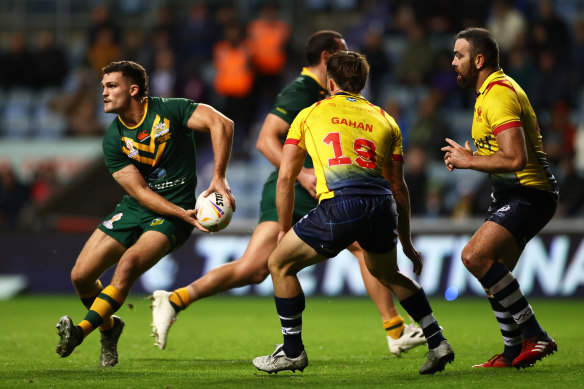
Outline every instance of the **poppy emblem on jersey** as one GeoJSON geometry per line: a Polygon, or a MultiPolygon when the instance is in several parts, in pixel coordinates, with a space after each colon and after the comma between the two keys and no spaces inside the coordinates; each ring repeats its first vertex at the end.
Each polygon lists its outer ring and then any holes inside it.
{"type": "Polygon", "coordinates": [[[138,155],[138,150],[134,148],[133,141],[130,139],[126,139],[125,142],[128,153],[127,152],[128,157],[135,159],[138,155]]]}
{"type": "Polygon", "coordinates": [[[479,122],[483,121],[482,120],[482,116],[481,118],[482,112],[482,107],[479,106],[476,111],[477,113],[476,121],[479,122]]]}
{"type": "Polygon", "coordinates": [[[108,229],[113,229],[113,223],[121,219],[123,215],[123,213],[120,213],[116,214],[110,219],[101,223],[108,229]]]}
{"type": "Polygon", "coordinates": [[[149,135],[145,129],[144,131],[140,132],[137,136],[138,140],[142,141],[148,138],[149,136],[149,135]]]}
{"type": "Polygon", "coordinates": [[[164,219],[162,218],[157,218],[153,220],[152,221],[150,225],[150,226],[154,226],[161,225],[164,221],[164,219]]]}

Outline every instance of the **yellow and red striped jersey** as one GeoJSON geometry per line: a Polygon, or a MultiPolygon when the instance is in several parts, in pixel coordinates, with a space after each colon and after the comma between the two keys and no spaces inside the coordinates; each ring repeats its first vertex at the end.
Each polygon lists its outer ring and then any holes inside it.
{"type": "Polygon", "coordinates": [[[491,155],[500,149],[496,139],[497,134],[510,128],[523,127],[526,142],[528,159],[526,167],[522,171],[501,173],[490,173],[490,179],[494,192],[506,191],[518,187],[529,187],[541,190],[558,190],[557,183],[549,168],[547,157],[543,150],[541,136],[536,116],[527,96],[520,86],[512,79],[499,70],[491,74],[485,81],[479,91],[475,105],[472,128],[472,138],[479,155],[491,155]]]}
{"type": "Polygon", "coordinates": [[[313,161],[317,182],[316,190],[319,201],[343,194],[372,194],[391,193],[388,182],[382,175],[382,168],[388,158],[403,161],[402,135],[394,119],[380,108],[372,104],[359,95],[340,92],[301,111],[294,120],[288,133],[286,144],[295,144],[307,151],[313,161]]]}

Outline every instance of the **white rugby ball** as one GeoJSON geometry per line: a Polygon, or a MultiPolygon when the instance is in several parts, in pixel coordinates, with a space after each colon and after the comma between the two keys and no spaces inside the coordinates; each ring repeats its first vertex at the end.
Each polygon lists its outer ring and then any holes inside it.
{"type": "Polygon", "coordinates": [[[212,192],[206,197],[204,198],[202,192],[197,199],[195,207],[197,219],[201,225],[210,231],[215,232],[219,231],[227,227],[231,220],[233,214],[233,210],[231,206],[227,206],[224,196],[217,192],[212,192]]]}

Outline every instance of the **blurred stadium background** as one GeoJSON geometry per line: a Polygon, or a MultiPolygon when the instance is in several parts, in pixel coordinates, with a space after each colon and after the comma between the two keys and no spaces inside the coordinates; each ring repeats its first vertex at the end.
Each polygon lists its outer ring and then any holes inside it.
{"type": "MultiPolygon", "coordinates": [[[[151,96],[185,97],[214,106],[236,121],[236,144],[227,176],[237,201],[237,211],[228,230],[211,236],[195,233],[189,241],[141,278],[133,291],[144,292],[186,284],[211,268],[240,256],[257,221],[262,184],[273,167],[254,147],[259,128],[279,89],[298,74],[303,64],[303,47],[308,35],[321,28],[343,32],[350,49],[365,53],[373,68],[364,95],[396,118],[404,135],[407,182],[411,190],[414,238],[425,259],[425,270],[419,281],[429,295],[444,295],[447,300],[464,294],[480,295],[482,290],[460,263],[460,252],[486,210],[490,193],[486,175],[467,171],[446,172],[440,150],[446,136],[461,142],[469,139],[474,96],[458,88],[450,65],[455,32],[470,26],[490,27],[500,43],[503,69],[524,87],[537,113],[547,152],[561,186],[561,205],[553,222],[529,244],[515,272],[526,293],[539,296],[584,297],[584,0],[443,0],[427,1],[327,0],[270,1],[104,0],[0,0],[0,270],[0,298],[28,291],[33,293],[74,292],[69,280],[69,270],[88,235],[123,195],[103,165],[101,137],[113,117],[102,112],[99,68],[115,59],[131,59],[143,64],[149,73],[151,96]],[[243,77],[224,83],[222,77],[229,77],[239,55],[245,59],[243,77]],[[217,54],[226,47],[234,48],[232,62],[217,54]]],[[[306,294],[365,294],[356,263],[345,251],[336,259],[302,273],[306,294]]],[[[212,155],[208,138],[197,136],[199,192],[206,188],[210,178],[212,155]]],[[[271,295],[270,280],[259,285],[241,288],[231,293],[271,295]]],[[[407,271],[407,260],[399,258],[407,271]]]]}

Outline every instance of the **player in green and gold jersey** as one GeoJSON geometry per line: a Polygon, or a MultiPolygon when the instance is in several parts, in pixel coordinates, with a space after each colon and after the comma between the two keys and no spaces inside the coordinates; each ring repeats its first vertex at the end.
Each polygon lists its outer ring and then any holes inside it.
{"type": "Polygon", "coordinates": [[[205,193],[218,190],[234,208],[235,201],[230,191],[225,175],[231,152],[233,133],[233,122],[210,106],[183,99],[165,99],[148,96],[148,79],[143,66],[129,61],[119,61],[104,67],[102,80],[104,112],[118,114],[107,130],[103,142],[105,164],[114,178],[128,193],[88,240],[78,257],[71,273],[71,278],[78,295],[89,312],[76,327],[68,316],[63,316],[56,325],[60,339],[56,352],[65,358],[94,330],[99,327],[101,331],[101,366],[113,366],[118,362],[117,343],[125,323],[113,314],[123,303],[136,279],[165,255],[181,246],[189,237],[194,227],[207,232],[195,218],[196,156],[193,130],[210,133],[214,154],[214,168],[212,181],[205,193]],[[110,285],[103,288],[99,278],[106,270],[117,263],[110,285]]]}

